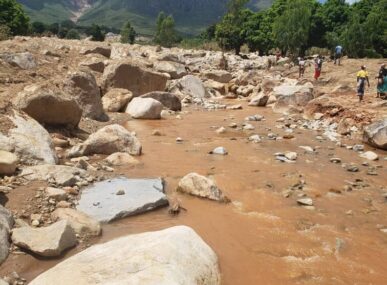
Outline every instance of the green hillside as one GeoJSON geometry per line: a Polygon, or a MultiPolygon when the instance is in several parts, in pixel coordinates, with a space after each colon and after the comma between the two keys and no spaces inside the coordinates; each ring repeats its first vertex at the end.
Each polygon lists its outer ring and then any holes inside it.
{"type": "MultiPolygon", "coordinates": [[[[89,25],[96,23],[120,29],[125,21],[130,20],[138,32],[142,34],[152,34],[154,29],[154,22],[159,12],[163,11],[167,14],[172,14],[175,19],[177,28],[181,33],[188,34],[196,34],[209,25],[219,20],[225,12],[228,0],[96,0],[92,1],[84,0],[19,0],[25,7],[27,12],[33,21],[41,21],[47,23],[59,22],[74,17],[73,12],[79,10],[86,3],[93,5],[78,20],[78,24],[83,25],[89,25]]],[[[272,0],[254,0],[248,5],[253,9],[259,9],[267,7],[272,3],[272,0]]]]}

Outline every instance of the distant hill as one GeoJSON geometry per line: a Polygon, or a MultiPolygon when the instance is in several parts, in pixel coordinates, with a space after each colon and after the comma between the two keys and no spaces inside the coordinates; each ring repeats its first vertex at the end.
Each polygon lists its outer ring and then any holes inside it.
{"type": "MultiPolygon", "coordinates": [[[[81,25],[90,25],[93,23],[118,28],[122,26],[125,21],[130,20],[138,32],[144,34],[152,34],[154,30],[155,20],[159,12],[163,11],[167,14],[171,14],[175,17],[176,27],[181,33],[188,34],[196,34],[209,25],[218,21],[222,16],[226,10],[226,5],[229,0],[19,0],[24,6],[32,21],[39,21],[47,23],[59,22],[69,19],[76,21],[81,25]]],[[[265,8],[270,6],[273,0],[251,0],[249,7],[255,10],[265,8]]]]}

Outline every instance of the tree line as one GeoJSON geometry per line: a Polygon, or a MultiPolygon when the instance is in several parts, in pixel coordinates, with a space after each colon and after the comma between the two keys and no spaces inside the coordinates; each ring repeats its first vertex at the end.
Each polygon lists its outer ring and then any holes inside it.
{"type": "Polygon", "coordinates": [[[242,45],[246,44],[251,51],[258,51],[262,54],[267,54],[278,48],[284,54],[290,54],[294,56],[303,55],[307,49],[314,47],[333,49],[339,44],[343,46],[347,54],[352,57],[386,57],[387,53],[387,0],[361,0],[351,5],[344,0],[328,0],[322,4],[316,0],[275,0],[272,6],[266,10],[255,12],[245,8],[246,0],[231,0],[228,5],[228,11],[220,22],[210,27],[201,36],[207,40],[215,39],[224,50],[234,50],[238,54],[242,45]]]}
{"type": "MultiPolygon", "coordinates": [[[[173,16],[160,12],[155,22],[156,28],[154,39],[154,43],[167,47],[174,46],[182,41],[199,43],[208,42],[216,42],[218,46],[224,50],[233,50],[239,55],[242,46],[246,45],[250,51],[257,51],[261,54],[268,54],[278,50],[283,54],[294,56],[304,55],[307,50],[313,48],[322,48],[333,50],[335,46],[342,45],[347,55],[351,57],[387,57],[387,0],[361,0],[351,5],[344,0],[328,0],[322,4],[316,0],[275,0],[270,8],[256,12],[246,8],[247,0],[229,0],[227,12],[219,22],[210,26],[196,38],[190,39],[183,39],[176,31],[173,16]]],[[[130,22],[126,22],[120,30],[93,24],[90,28],[79,26],[69,20],[61,23],[47,24],[36,22],[31,23],[23,10],[21,5],[14,0],[0,0],[0,40],[8,36],[32,34],[39,35],[52,34],[61,38],[78,39],[83,35],[90,36],[92,40],[103,41],[107,32],[120,33],[122,43],[134,43],[137,34],[130,22]]]]}

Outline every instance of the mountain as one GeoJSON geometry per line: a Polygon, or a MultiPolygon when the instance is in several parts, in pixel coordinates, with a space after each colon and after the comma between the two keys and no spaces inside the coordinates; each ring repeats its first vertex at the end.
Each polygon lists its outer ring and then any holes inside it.
{"type": "MultiPolygon", "coordinates": [[[[177,30],[185,34],[196,34],[209,25],[218,21],[222,16],[226,10],[227,0],[18,0],[24,6],[32,21],[39,21],[47,23],[59,22],[69,19],[76,21],[81,25],[90,25],[93,23],[117,28],[121,28],[125,21],[130,20],[137,32],[144,34],[152,34],[154,30],[155,22],[157,16],[160,11],[164,11],[167,14],[172,14],[175,20],[177,30]]],[[[255,10],[265,8],[270,6],[273,0],[250,0],[249,7],[255,10]]]]}

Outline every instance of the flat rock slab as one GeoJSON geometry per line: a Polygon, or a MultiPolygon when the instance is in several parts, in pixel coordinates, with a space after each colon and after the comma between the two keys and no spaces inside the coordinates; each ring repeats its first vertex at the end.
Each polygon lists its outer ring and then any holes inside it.
{"type": "Polygon", "coordinates": [[[96,183],[89,187],[85,188],[82,192],[77,209],[85,213],[91,217],[101,222],[110,222],[117,219],[146,212],[162,206],[168,205],[168,201],[164,191],[164,187],[162,179],[129,179],[122,177],[96,183]]]}

